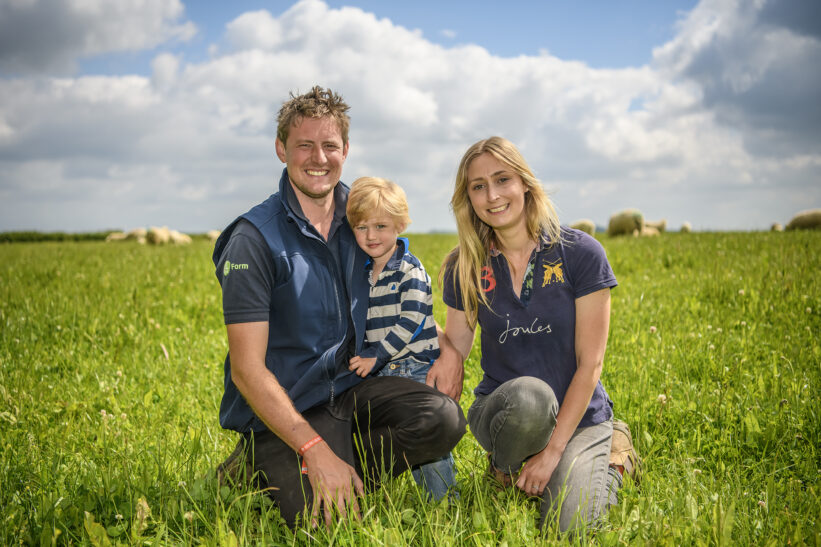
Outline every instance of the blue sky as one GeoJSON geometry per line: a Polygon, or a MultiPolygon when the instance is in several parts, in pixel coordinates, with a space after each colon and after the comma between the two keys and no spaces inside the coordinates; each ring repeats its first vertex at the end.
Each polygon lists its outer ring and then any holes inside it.
{"type": "MultiPolygon", "coordinates": [[[[651,62],[653,47],[665,43],[675,35],[675,22],[698,3],[694,0],[672,0],[661,2],[638,0],[619,2],[597,0],[588,2],[519,0],[506,2],[501,10],[497,2],[469,1],[432,1],[402,2],[373,0],[355,2],[335,0],[326,2],[330,8],[353,6],[408,29],[418,29],[426,39],[446,47],[467,43],[480,45],[495,55],[506,57],[537,54],[543,49],[564,60],[577,60],[597,68],[619,68],[640,66],[651,62]]],[[[196,24],[198,33],[191,41],[172,44],[168,49],[182,54],[190,61],[201,61],[208,58],[208,45],[220,42],[227,22],[246,12],[264,9],[278,16],[294,3],[285,1],[236,0],[228,2],[185,2],[184,18],[196,24]]],[[[115,74],[150,73],[150,62],[157,49],[147,51],[118,53],[90,58],[81,62],[81,72],[115,74]]]]}
{"type": "Polygon", "coordinates": [[[772,222],[786,223],[796,211],[821,205],[821,4],[810,0],[702,1],[476,2],[281,1],[183,2],[177,0],[0,0],[0,231],[30,229],[79,231],[157,225],[193,232],[221,227],[272,191],[282,167],[273,153],[273,116],[288,92],[320,84],[339,90],[352,107],[351,150],[343,180],[374,174],[394,179],[408,191],[414,231],[451,230],[454,226],[447,204],[455,168],[463,151],[477,139],[499,133],[516,143],[553,196],[564,223],[589,217],[602,227],[619,208],[638,207],[651,219],[665,218],[674,230],[686,220],[698,229],[727,230],[767,229],[772,222]]]}

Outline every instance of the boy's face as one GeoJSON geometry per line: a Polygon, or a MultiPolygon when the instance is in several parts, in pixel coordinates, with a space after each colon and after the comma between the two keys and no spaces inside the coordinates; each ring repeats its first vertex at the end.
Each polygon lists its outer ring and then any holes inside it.
{"type": "Polygon", "coordinates": [[[353,229],[358,245],[376,262],[384,263],[390,258],[396,247],[396,240],[403,227],[397,225],[393,218],[380,211],[376,214],[366,218],[359,222],[353,229]]]}

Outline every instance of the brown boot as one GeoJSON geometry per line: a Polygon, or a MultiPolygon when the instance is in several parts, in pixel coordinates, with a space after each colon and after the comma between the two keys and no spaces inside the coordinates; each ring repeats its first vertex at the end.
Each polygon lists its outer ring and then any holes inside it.
{"type": "Polygon", "coordinates": [[[245,439],[241,436],[234,450],[228,457],[228,458],[217,467],[217,475],[220,486],[245,486],[249,485],[253,473],[253,469],[246,456],[245,439]]]}
{"type": "Polygon", "coordinates": [[[613,421],[613,432],[610,459],[610,465],[616,468],[624,476],[630,476],[634,482],[639,483],[640,477],[641,460],[638,455],[633,445],[632,438],[628,425],[624,422],[615,418],[613,421]]]}
{"type": "Polygon", "coordinates": [[[518,477],[518,473],[510,474],[503,472],[505,471],[500,470],[493,465],[491,453],[487,453],[488,465],[488,474],[503,488],[508,488],[513,486],[518,477]]]}

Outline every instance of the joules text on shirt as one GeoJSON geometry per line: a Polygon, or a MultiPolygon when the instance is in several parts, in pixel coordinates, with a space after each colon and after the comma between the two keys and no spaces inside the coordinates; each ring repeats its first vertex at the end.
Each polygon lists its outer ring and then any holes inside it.
{"type": "Polygon", "coordinates": [[[539,317],[533,319],[533,321],[530,326],[519,326],[511,327],[510,322],[509,313],[506,320],[506,328],[500,335],[498,339],[500,344],[504,344],[507,340],[508,336],[529,335],[534,335],[552,332],[550,324],[539,325],[539,317]]]}

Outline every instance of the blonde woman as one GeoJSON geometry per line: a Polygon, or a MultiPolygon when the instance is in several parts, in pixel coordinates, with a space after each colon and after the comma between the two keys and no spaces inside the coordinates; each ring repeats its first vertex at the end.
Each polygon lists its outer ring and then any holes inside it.
{"type": "Polygon", "coordinates": [[[474,391],[476,398],[467,416],[473,434],[488,454],[490,471],[504,486],[515,486],[531,496],[541,496],[541,525],[556,518],[562,532],[596,522],[614,501],[624,472],[632,473],[638,461],[626,425],[619,421],[614,433],[612,403],[600,381],[609,327],[610,289],[617,284],[601,244],[585,233],[560,226],[554,207],[517,148],[504,138],[492,137],[471,145],[460,162],[451,205],[458,224],[459,245],[448,257],[442,270],[443,295],[447,308],[446,335],[464,359],[471,350],[476,325],[481,326],[481,365],[485,376],[474,391]]]}

